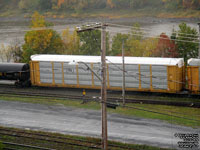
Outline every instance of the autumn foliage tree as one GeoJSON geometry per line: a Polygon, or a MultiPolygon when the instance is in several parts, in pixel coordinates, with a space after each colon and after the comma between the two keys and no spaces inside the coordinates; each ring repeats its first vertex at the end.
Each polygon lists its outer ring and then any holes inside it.
{"type": "Polygon", "coordinates": [[[79,54],[80,52],[80,39],[78,35],[76,30],[73,31],[73,33],[70,33],[69,28],[68,28],[62,32],[62,38],[64,45],[64,54],[68,54],[72,55],[79,54]]]}
{"type": "Polygon", "coordinates": [[[113,38],[112,49],[110,53],[112,55],[116,55],[120,56],[122,53],[122,42],[124,42],[124,48],[125,56],[130,56],[143,57],[147,57],[152,56],[152,53],[155,48],[156,48],[158,40],[154,38],[146,38],[145,39],[144,34],[141,29],[139,24],[135,24],[129,34],[119,34],[121,33],[116,34],[113,38]]]}
{"type": "Polygon", "coordinates": [[[63,53],[63,43],[61,38],[59,34],[55,31],[51,29],[48,29],[46,28],[48,23],[45,21],[44,17],[39,14],[40,13],[35,12],[32,17],[31,26],[31,28],[34,30],[28,31],[25,35],[25,42],[23,46],[22,45],[23,50],[23,54],[22,54],[24,63],[25,62],[27,62],[30,60],[30,56],[34,54],[59,54],[63,53]]]}
{"type": "Polygon", "coordinates": [[[157,40],[153,38],[146,38],[145,39],[144,34],[140,27],[140,23],[139,25],[138,23],[134,25],[128,39],[127,39],[125,47],[125,53],[127,53],[131,56],[142,57],[148,57],[152,55],[152,50],[155,49],[155,45],[157,45],[157,40]]]}
{"type": "Polygon", "coordinates": [[[178,57],[178,49],[176,48],[175,41],[171,40],[165,33],[162,33],[159,37],[158,43],[156,49],[153,51],[152,56],[159,57],[171,57],[173,58],[178,57]]]}

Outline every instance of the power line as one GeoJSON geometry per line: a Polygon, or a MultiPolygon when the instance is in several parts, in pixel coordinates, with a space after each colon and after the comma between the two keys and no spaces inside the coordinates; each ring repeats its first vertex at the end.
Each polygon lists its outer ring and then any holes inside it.
{"type": "MultiPolygon", "coordinates": [[[[136,81],[137,79],[139,83],[141,80],[141,83],[145,84],[150,85],[150,81],[148,82],[143,81],[142,79],[138,79],[137,76],[131,74],[130,75],[128,71],[122,69],[118,66],[110,61],[111,60],[105,59],[115,66],[121,71],[123,71],[129,76],[127,77],[132,77],[136,79],[136,81]]],[[[154,85],[154,88],[158,88],[159,90],[159,87],[154,85]]],[[[143,75],[140,73],[138,74],[137,72],[136,75],[137,73],[139,78],[139,75],[143,75]]],[[[108,67],[112,69],[110,66],[108,67]]],[[[144,74],[143,76],[145,76],[144,74]]]]}
{"type": "MultiPolygon", "coordinates": [[[[150,36],[138,34],[131,34],[134,35],[141,36],[149,38],[161,39],[168,40],[170,39],[167,38],[164,38],[156,36],[150,36]]],[[[169,40],[176,41],[181,42],[194,43],[199,44],[200,42],[191,41],[185,40],[184,40],[171,39],[169,40]]],[[[113,31],[109,31],[115,33],[119,33],[121,32],[113,31]]]]}
{"type": "MultiPolygon", "coordinates": [[[[129,35],[133,35],[144,36],[146,34],[147,35],[151,33],[148,32],[143,32],[140,34],[133,33],[135,34],[131,33],[122,33],[124,32],[128,31],[126,32],[130,31],[129,32],[131,31],[129,30],[123,29],[125,30],[120,30],[120,32],[112,31],[108,31],[111,32],[115,33],[116,32],[117,33],[129,35]]],[[[186,39],[190,40],[194,40],[198,41],[199,39],[197,35],[197,38],[183,36],[179,36],[179,38],[184,38],[184,41],[188,40],[186,39]]],[[[138,33],[141,31],[134,30],[134,32],[138,32],[138,33]]],[[[175,40],[177,39],[172,39],[169,37],[170,40],[175,40]]],[[[159,36],[161,35],[159,35],[154,37],[158,38],[158,36],[159,36]]],[[[168,38],[164,38],[167,40],[168,40],[168,38]]],[[[159,37],[161,38],[163,37],[159,37]]]]}
{"type": "MultiPolygon", "coordinates": [[[[153,31],[151,30],[147,31],[143,31],[136,27],[137,28],[128,29],[124,29],[120,30],[121,32],[119,33],[126,32],[133,32],[131,31],[135,32],[139,32],[137,33],[141,32],[141,36],[143,34],[151,34],[149,33],[153,31]]],[[[197,40],[199,39],[198,35],[191,34],[187,34],[190,36],[179,36],[179,38],[183,38],[197,40]]],[[[182,34],[179,32],[177,32],[177,34],[182,34]]],[[[134,33],[128,33],[126,34],[131,34],[131,35],[134,33]]],[[[176,32],[171,32],[174,33],[176,32]]]]}
{"type": "MultiPolygon", "coordinates": [[[[124,25],[115,24],[107,23],[108,25],[115,26],[124,27],[132,29],[141,29],[145,31],[153,31],[150,29],[138,27],[140,28],[137,27],[124,25]]],[[[176,33],[184,35],[189,35],[194,36],[194,34],[181,33],[177,31],[178,32],[170,32],[172,33],[176,33]]],[[[196,36],[200,35],[200,34],[197,34],[196,36]]]]}
{"type": "MultiPolygon", "coordinates": [[[[150,77],[160,79],[158,80],[163,81],[164,78],[165,80],[164,76],[163,78],[154,76],[152,75],[146,75],[139,73],[135,73],[139,76],[140,75],[145,77],[149,77],[150,79],[150,77]]],[[[130,76],[129,71],[124,70],[125,72],[126,73],[127,73],[129,77],[133,77],[137,80],[139,81],[139,80],[136,76],[131,74],[130,76]]],[[[182,82],[174,80],[169,80],[167,79],[168,82],[172,82],[182,84],[186,84],[185,82],[182,82]]],[[[112,62],[110,60],[106,59],[108,61],[121,71],[123,71],[123,69],[122,69],[118,66],[112,62]]],[[[187,84],[189,85],[197,87],[199,86],[195,84],[187,84]]],[[[142,80],[140,81],[145,84],[149,84],[149,83],[142,80]]],[[[155,88],[159,88],[159,87],[154,85],[153,87],[155,88]]],[[[112,69],[110,66],[108,67],[112,69]]]]}

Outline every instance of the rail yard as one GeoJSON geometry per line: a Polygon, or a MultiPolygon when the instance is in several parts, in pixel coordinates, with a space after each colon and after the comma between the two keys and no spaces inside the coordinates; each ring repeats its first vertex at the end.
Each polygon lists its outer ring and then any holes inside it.
{"type": "MultiPolygon", "coordinates": [[[[121,57],[107,57],[106,73],[107,85],[107,97],[106,106],[113,109],[108,111],[108,124],[112,125],[109,139],[123,142],[144,144],[164,148],[177,148],[178,139],[174,139],[174,135],[180,132],[199,133],[200,120],[199,119],[200,98],[199,91],[199,74],[198,59],[190,59],[188,63],[187,74],[186,72],[183,59],[161,58],[139,58],[127,57],[125,67],[125,84],[126,96],[123,101],[121,94],[122,76],[121,57]],[[152,126],[152,132],[148,132],[149,126],[152,126]],[[133,135],[138,131],[137,138],[133,135]],[[168,142],[173,139],[172,145],[168,142]],[[158,142],[161,137],[162,141],[158,142]],[[142,130],[146,130],[144,134],[142,130]]],[[[6,126],[41,130],[44,131],[54,131],[59,133],[63,133],[95,137],[99,137],[99,125],[100,117],[97,111],[102,103],[101,94],[100,90],[102,81],[101,77],[100,57],[96,56],[50,55],[33,55],[30,64],[0,64],[0,80],[10,80],[13,82],[1,82],[0,86],[1,110],[1,115],[5,114],[9,118],[2,117],[0,124],[6,126]]],[[[79,147],[83,149],[101,149],[101,143],[75,142],[65,142],[60,139],[44,138],[38,134],[36,140],[40,140],[52,143],[59,143],[70,146],[79,147]]],[[[4,145],[28,147],[32,149],[50,149],[54,147],[44,147],[43,145],[19,144],[2,139],[4,145]]],[[[26,133],[4,130],[0,134],[6,136],[16,135],[17,137],[33,139],[37,136],[26,133]]],[[[110,149],[131,149],[131,147],[110,145],[110,149]]],[[[54,149],[62,149],[58,147],[54,149]]]]}

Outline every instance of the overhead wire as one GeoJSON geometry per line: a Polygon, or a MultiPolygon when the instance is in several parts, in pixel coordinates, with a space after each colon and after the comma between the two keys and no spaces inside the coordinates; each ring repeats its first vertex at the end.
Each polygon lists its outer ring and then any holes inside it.
{"type": "MultiPolygon", "coordinates": [[[[141,36],[149,38],[161,39],[168,40],[168,38],[164,38],[157,36],[152,36],[137,34],[133,34],[131,35],[141,36]]],[[[187,40],[181,40],[175,39],[171,39],[172,41],[185,42],[190,43],[194,43],[199,44],[200,42],[191,41],[187,40]]],[[[120,32],[114,31],[110,31],[108,32],[117,33],[122,33],[120,32]]]]}
{"type": "MultiPolygon", "coordinates": [[[[138,29],[146,31],[153,31],[150,29],[144,28],[131,26],[123,25],[116,24],[108,23],[107,24],[107,25],[116,26],[118,26],[132,29],[137,29],[138,31],[138,29]]],[[[176,33],[184,35],[189,35],[194,36],[194,34],[183,33],[176,31],[178,32],[170,32],[172,33],[176,33]]],[[[200,34],[197,34],[198,37],[200,34]]]]}
{"type": "MultiPolygon", "coordinates": [[[[140,33],[141,31],[141,36],[144,34],[151,34],[149,33],[153,31],[152,30],[146,31],[141,30],[138,28],[135,28],[131,29],[123,29],[119,30],[122,31],[118,33],[127,32],[131,33],[126,33],[122,33],[125,34],[129,34],[133,35],[133,33],[132,34],[131,32],[137,32],[140,33]]],[[[179,38],[191,39],[195,40],[199,40],[199,36],[198,35],[190,34],[187,36],[181,36],[179,35],[179,38]]],[[[177,34],[181,34],[182,33],[177,32],[177,34]]]]}
{"type": "MultiPolygon", "coordinates": [[[[139,75],[142,76],[147,77],[151,78],[149,77],[160,79],[158,80],[163,81],[164,78],[165,80],[164,76],[163,78],[161,77],[159,77],[151,75],[145,75],[141,73],[134,73],[137,74],[139,77],[139,75]]],[[[181,84],[185,84],[187,83],[173,80],[169,80],[167,79],[168,82],[172,82],[181,84]]],[[[106,60],[115,66],[121,71],[123,71],[123,69],[118,66],[114,63],[107,59],[106,60]]],[[[125,72],[126,73],[127,73],[129,77],[133,77],[138,80],[140,79],[137,79],[135,75],[131,75],[127,72],[129,71],[124,70],[125,72]]],[[[187,84],[189,85],[197,87],[199,87],[199,85],[195,84],[187,84]]],[[[142,83],[147,84],[151,84],[147,82],[141,80],[142,83]]],[[[154,85],[153,87],[156,88],[161,88],[159,87],[154,85]]]]}
{"type": "MultiPolygon", "coordinates": [[[[141,32],[145,34],[145,33],[148,34],[147,30],[148,31],[152,31],[152,30],[144,28],[140,28],[128,26],[115,24],[108,23],[108,25],[117,26],[123,27],[127,27],[133,30],[130,30],[124,29],[120,31],[130,31],[141,32]],[[142,31],[143,30],[145,31],[142,31]]],[[[12,32],[21,32],[36,31],[49,29],[53,29],[57,26],[52,26],[54,27],[42,27],[34,28],[25,30],[9,31],[12,32]]],[[[179,37],[183,38],[197,40],[199,39],[198,35],[191,34],[187,34],[178,32],[175,33],[180,34],[193,36],[195,36],[198,38],[193,37],[181,36],[179,37]]],[[[140,36],[152,38],[162,39],[166,39],[166,40],[169,38],[164,38],[156,36],[149,36],[141,34],[133,34],[133,33],[130,35],[135,35],[140,36]]],[[[185,42],[196,43],[200,43],[198,42],[185,40],[171,39],[171,40],[176,41],[185,42]]],[[[61,31],[66,29],[64,28],[62,29],[54,29],[57,31],[61,31]]],[[[122,32],[110,31],[109,32],[117,33],[121,33],[122,32]]],[[[100,29],[96,29],[94,30],[98,30],[100,29]]],[[[171,32],[174,33],[176,32],[171,32]]],[[[8,30],[7,32],[9,32],[8,30]]]]}
{"type": "MultiPolygon", "coordinates": [[[[142,79],[138,79],[137,77],[137,76],[130,74],[128,71],[124,70],[125,73],[126,73],[128,77],[132,77],[136,79],[136,81],[137,79],[139,83],[140,80],[142,84],[143,83],[147,85],[150,85],[150,80],[149,78],[149,82],[143,81],[142,79]]],[[[110,60],[106,59],[108,61],[113,65],[117,67],[120,71],[123,71],[123,69],[118,66],[112,62],[110,60]]],[[[152,87],[160,89],[160,87],[159,87],[155,85],[152,87]]],[[[135,73],[139,76],[138,77],[143,74],[139,73],[135,73]]],[[[112,69],[110,66],[108,67],[112,69]]],[[[143,75],[143,76],[147,77],[144,75],[143,75]]]]}

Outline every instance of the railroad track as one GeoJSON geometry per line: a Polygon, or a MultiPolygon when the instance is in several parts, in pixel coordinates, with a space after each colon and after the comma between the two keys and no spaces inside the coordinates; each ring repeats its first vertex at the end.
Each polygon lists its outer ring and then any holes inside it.
{"type": "Polygon", "coordinates": [[[4,146],[6,147],[2,149],[5,150],[19,150],[19,148],[25,149],[24,148],[31,150],[29,149],[40,150],[56,150],[54,149],[46,148],[37,146],[33,146],[29,145],[21,144],[9,142],[3,142],[2,144],[6,145],[4,146]],[[13,148],[16,147],[18,148],[13,148]]]}
{"type": "MultiPolygon", "coordinates": [[[[25,91],[17,89],[17,91],[15,88],[11,90],[7,90],[5,89],[0,91],[0,95],[2,95],[12,97],[29,97],[27,98],[35,97],[49,99],[62,99],[67,100],[65,99],[81,100],[83,99],[82,95],[78,95],[62,94],[58,93],[60,94],[51,93],[53,94],[47,93],[37,92],[27,91],[27,90],[25,91]]],[[[166,105],[175,106],[192,107],[196,108],[200,108],[200,102],[179,101],[160,100],[142,99],[140,99],[126,98],[126,103],[132,103],[149,104],[166,105]]],[[[108,97],[107,100],[112,103],[120,103],[122,102],[122,98],[112,97],[108,97]]],[[[88,101],[100,101],[100,98],[97,96],[85,96],[85,98],[84,99],[88,101]]]]}
{"type": "MultiPolygon", "coordinates": [[[[60,147],[64,149],[68,148],[69,146],[72,147],[79,149],[90,149],[94,150],[97,149],[101,149],[101,143],[99,140],[94,142],[95,141],[88,140],[78,139],[67,137],[55,135],[50,135],[46,133],[32,132],[24,130],[9,129],[5,128],[7,129],[1,127],[0,129],[0,133],[1,137],[0,140],[2,140],[4,145],[6,145],[7,148],[4,149],[10,149],[15,150],[15,148],[9,148],[11,144],[11,146],[23,147],[31,149],[46,150],[51,150],[60,149],[59,145],[60,147]],[[38,140],[47,142],[43,145],[33,145],[33,143],[24,144],[20,143],[7,142],[4,137],[9,138],[7,137],[14,138],[30,139],[30,141],[34,141],[38,140]],[[46,146],[48,142],[52,148],[48,147],[44,147],[45,144],[46,146]],[[55,144],[59,147],[58,148],[54,148],[54,144],[55,144]]],[[[108,144],[109,149],[116,150],[118,149],[122,150],[129,150],[133,149],[133,148],[126,146],[112,144],[108,144]]],[[[19,139],[16,141],[20,141],[19,139]]]]}

